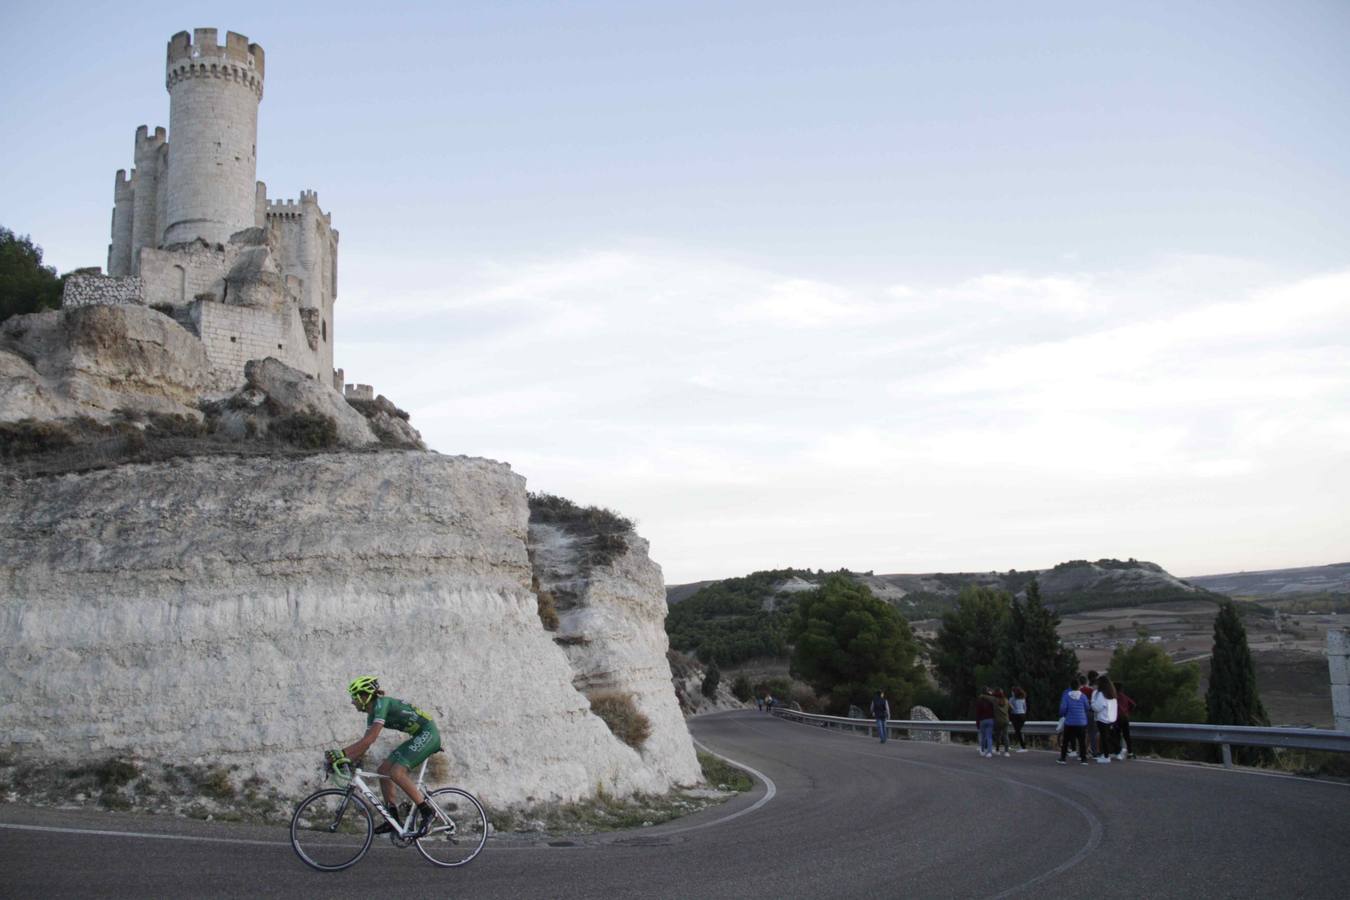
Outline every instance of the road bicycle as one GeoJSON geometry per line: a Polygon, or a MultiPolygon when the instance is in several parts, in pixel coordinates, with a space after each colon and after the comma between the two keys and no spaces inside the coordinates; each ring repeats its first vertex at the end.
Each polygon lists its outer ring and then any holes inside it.
{"type": "Polygon", "coordinates": [[[374,834],[373,811],[393,828],[389,835],[393,846],[404,849],[414,845],[429,862],[442,867],[463,866],[475,858],[485,846],[489,826],[484,808],[473,795],[459,788],[447,787],[427,792],[423,788],[427,762],[423,762],[417,773],[416,786],[436,812],[425,835],[418,836],[417,809],[409,803],[407,811],[390,816],[364,779],[370,776],[380,780],[389,776],[363,770],[353,764],[331,766],[325,763],[324,772],[339,787],[320,789],[299,803],[291,820],[290,835],[293,849],[306,864],[321,871],[340,871],[357,863],[370,849],[374,834]]]}

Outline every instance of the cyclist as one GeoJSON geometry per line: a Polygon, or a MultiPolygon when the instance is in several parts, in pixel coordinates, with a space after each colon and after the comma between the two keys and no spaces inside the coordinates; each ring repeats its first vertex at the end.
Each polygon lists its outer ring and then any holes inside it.
{"type": "MultiPolygon", "coordinates": [[[[353,706],[358,710],[367,713],[367,731],[359,740],[340,751],[327,751],[330,765],[342,764],[361,757],[373,744],[386,726],[408,734],[409,738],[399,745],[379,767],[377,772],[388,777],[381,779],[380,786],[386,808],[392,818],[397,818],[394,789],[396,783],[417,807],[419,816],[417,837],[425,835],[434,815],[434,810],[418,790],[409,772],[441,748],[439,734],[435,724],[426,713],[402,700],[385,696],[376,678],[368,675],[354,678],[347,687],[353,706]]],[[[375,833],[388,833],[394,829],[387,821],[375,828],[375,833]]]]}

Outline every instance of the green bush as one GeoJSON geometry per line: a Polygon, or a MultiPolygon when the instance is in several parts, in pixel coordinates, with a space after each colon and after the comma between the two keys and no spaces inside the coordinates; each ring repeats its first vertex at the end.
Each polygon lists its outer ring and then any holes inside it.
{"type": "Polygon", "coordinates": [[[42,249],[33,243],[28,236],[17,236],[12,230],[0,226],[0,322],[12,316],[59,308],[66,276],[58,277],[54,268],[42,265],[42,249]]]}
{"type": "Polygon", "coordinates": [[[742,702],[748,702],[754,698],[754,691],[749,679],[744,673],[740,673],[736,677],[733,682],[731,689],[734,697],[742,702]]]}
{"type": "Polygon", "coordinates": [[[711,698],[715,697],[717,689],[721,680],[721,674],[719,669],[714,665],[707,670],[701,685],[701,693],[706,697],[711,698]]]}
{"type": "Polygon", "coordinates": [[[592,711],[604,721],[614,735],[626,744],[639,750],[651,734],[651,724],[649,719],[638,709],[632,695],[617,691],[599,691],[590,695],[589,700],[592,711]]]}

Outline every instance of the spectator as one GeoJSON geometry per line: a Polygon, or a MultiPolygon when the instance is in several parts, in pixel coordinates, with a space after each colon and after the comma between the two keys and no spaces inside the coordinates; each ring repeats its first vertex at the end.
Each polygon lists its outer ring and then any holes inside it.
{"type": "Polygon", "coordinates": [[[988,758],[993,758],[994,699],[990,689],[986,686],[976,700],[975,713],[979,737],[979,749],[982,756],[988,758]]]}
{"type": "Polygon", "coordinates": [[[1026,752],[1026,746],[1023,734],[1023,727],[1027,719],[1027,701],[1024,689],[1019,686],[1013,686],[1010,702],[1010,719],[1014,730],[1014,734],[1019,743],[1018,753],[1026,752]]]}
{"type": "Polygon", "coordinates": [[[1002,746],[1002,755],[1006,757],[1010,756],[1010,747],[1008,739],[1008,732],[1010,709],[1009,704],[1002,690],[998,689],[994,693],[994,751],[996,755],[1002,746]]]}
{"type": "Polygon", "coordinates": [[[889,702],[885,697],[884,691],[877,690],[871,703],[871,711],[876,722],[881,745],[887,743],[888,733],[887,722],[891,717],[889,702]]]}
{"type": "MultiPolygon", "coordinates": [[[[1091,669],[1086,676],[1079,675],[1079,689],[1087,699],[1090,708],[1095,683],[1099,673],[1091,669]]],[[[1085,735],[1089,754],[1096,757],[1098,749],[1098,739],[1096,722],[1093,717],[1089,716],[1085,735]]]]}
{"type": "Polygon", "coordinates": [[[1091,697],[1091,708],[1097,727],[1099,751],[1096,758],[1099,764],[1109,764],[1111,755],[1115,752],[1115,729],[1118,707],[1115,689],[1108,676],[1104,674],[1097,677],[1096,688],[1091,697]]]}
{"type": "Polygon", "coordinates": [[[1069,749],[1076,746],[1080,757],[1080,764],[1087,765],[1087,752],[1085,740],[1085,729],[1090,716],[1088,700],[1080,689],[1080,685],[1072,681],[1062,695],[1059,709],[1060,717],[1064,720],[1063,737],[1058,764],[1065,765],[1069,749]]]}
{"type": "Polygon", "coordinates": [[[1116,729],[1122,746],[1117,756],[1117,760],[1125,760],[1127,753],[1130,759],[1136,758],[1133,748],[1129,729],[1131,712],[1137,703],[1125,693],[1123,684],[1116,684],[1115,688],[1118,707],[1116,725],[1116,729]]]}

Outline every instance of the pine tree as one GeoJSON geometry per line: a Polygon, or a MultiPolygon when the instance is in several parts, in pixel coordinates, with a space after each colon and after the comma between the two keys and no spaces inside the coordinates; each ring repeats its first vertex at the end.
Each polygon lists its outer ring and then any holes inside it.
{"type": "Polygon", "coordinates": [[[948,692],[959,715],[968,715],[972,712],[978,689],[997,679],[999,649],[1004,645],[1012,598],[1007,592],[975,585],[967,585],[959,594],[956,608],[945,613],[933,645],[931,654],[934,670],[940,683],[948,692]]]}
{"type": "MultiPolygon", "coordinates": [[[[1214,624],[1214,640],[1206,702],[1207,717],[1210,724],[1254,726],[1269,725],[1269,720],[1261,702],[1256,682],[1255,669],[1244,628],[1233,602],[1221,602],[1214,624]]],[[[1234,748],[1234,757],[1246,762],[1256,762],[1269,756],[1251,748],[1234,748]]]]}
{"type": "Polygon", "coordinates": [[[1027,586],[1025,602],[1012,604],[999,653],[997,666],[1003,687],[1019,684],[1027,693],[1029,719],[1052,719],[1056,717],[1061,694],[1077,671],[1078,661],[1075,651],[1064,646],[1058,634],[1059,616],[1042,602],[1038,581],[1033,578],[1027,586]]]}

